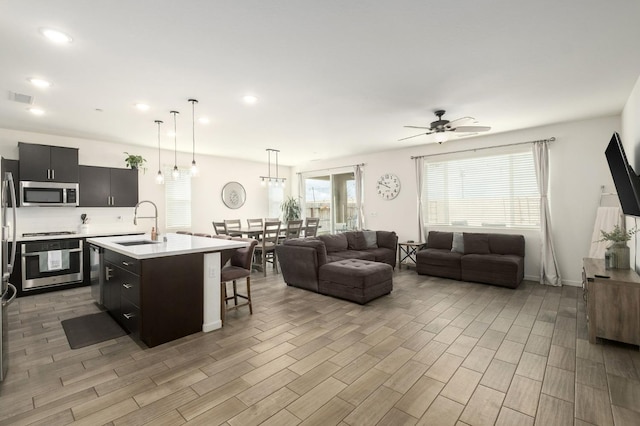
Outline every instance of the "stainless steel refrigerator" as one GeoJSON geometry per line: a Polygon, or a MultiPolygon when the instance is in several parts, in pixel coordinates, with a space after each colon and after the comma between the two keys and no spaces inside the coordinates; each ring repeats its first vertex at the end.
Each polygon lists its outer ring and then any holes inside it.
{"type": "Polygon", "coordinates": [[[1,244],[0,248],[1,252],[0,256],[2,265],[1,270],[2,276],[0,290],[0,330],[1,334],[0,345],[0,381],[3,381],[6,376],[8,367],[8,308],[15,298],[17,293],[16,289],[9,281],[15,260],[16,240],[16,205],[15,188],[12,174],[9,172],[2,172],[0,165],[0,176],[2,176],[1,205],[1,244]],[[9,243],[11,243],[11,249],[9,249],[9,243]]]}

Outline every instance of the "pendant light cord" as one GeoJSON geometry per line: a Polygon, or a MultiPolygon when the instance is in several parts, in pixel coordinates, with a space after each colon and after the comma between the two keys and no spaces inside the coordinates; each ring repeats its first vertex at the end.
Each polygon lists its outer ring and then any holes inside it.
{"type": "Polygon", "coordinates": [[[188,101],[192,103],[192,162],[195,163],[195,103],[198,103],[198,100],[194,99],[189,99],[188,101]]]}
{"type": "Polygon", "coordinates": [[[174,169],[177,169],[177,132],[176,115],[180,112],[174,111],[170,111],[173,115],[174,121],[174,169]]]}

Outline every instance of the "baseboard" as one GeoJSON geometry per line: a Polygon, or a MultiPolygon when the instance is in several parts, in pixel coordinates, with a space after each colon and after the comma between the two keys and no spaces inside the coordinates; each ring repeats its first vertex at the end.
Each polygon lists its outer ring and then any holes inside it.
{"type": "MultiPolygon", "coordinates": [[[[582,287],[582,281],[568,280],[563,279],[562,281],[562,285],[572,286],[577,287],[582,287]]],[[[529,276],[525,275],[524,280],[531,281],[538,283],[540,282],[540,280],[539,276],[529,276]]]]}

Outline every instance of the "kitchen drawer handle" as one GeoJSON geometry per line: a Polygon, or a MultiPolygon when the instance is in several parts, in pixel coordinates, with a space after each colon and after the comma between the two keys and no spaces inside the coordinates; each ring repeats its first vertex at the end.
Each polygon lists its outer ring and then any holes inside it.
{"type": "Polygon", "coordinates": [[[124,284],[122,286],[126,289],[131,289],[133,286],[132,285],[127,283],[123,283],[124,284]]]}
{"type": "Polygon", "coordinates": [[[122,264],[125,266],[129,266],[131,265],[127,262],[123,261],[122,264]]]}
{"type": "Polygon", "coordinates": [[[136,316],[135,315],[135,314],[130,313],[126,313],[122,315],[128,320],[136,316]]]}

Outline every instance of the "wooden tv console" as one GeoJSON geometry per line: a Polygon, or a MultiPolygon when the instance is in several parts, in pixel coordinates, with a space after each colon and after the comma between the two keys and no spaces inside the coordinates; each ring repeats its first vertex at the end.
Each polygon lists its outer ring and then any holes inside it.
{"type": "Polygon", "coordinates": [[[640,345],[640,276],[634,271],[630,269],[625,270],[619,269],[605,269],[603,259],[583,258],[583,286],[586,290],[587,313],[589,337],[590,343],[596,343],[596,338],[602,338],[636,345],[640,345]],[[601,276],[608,276],[608,279],[601,276]]]}

